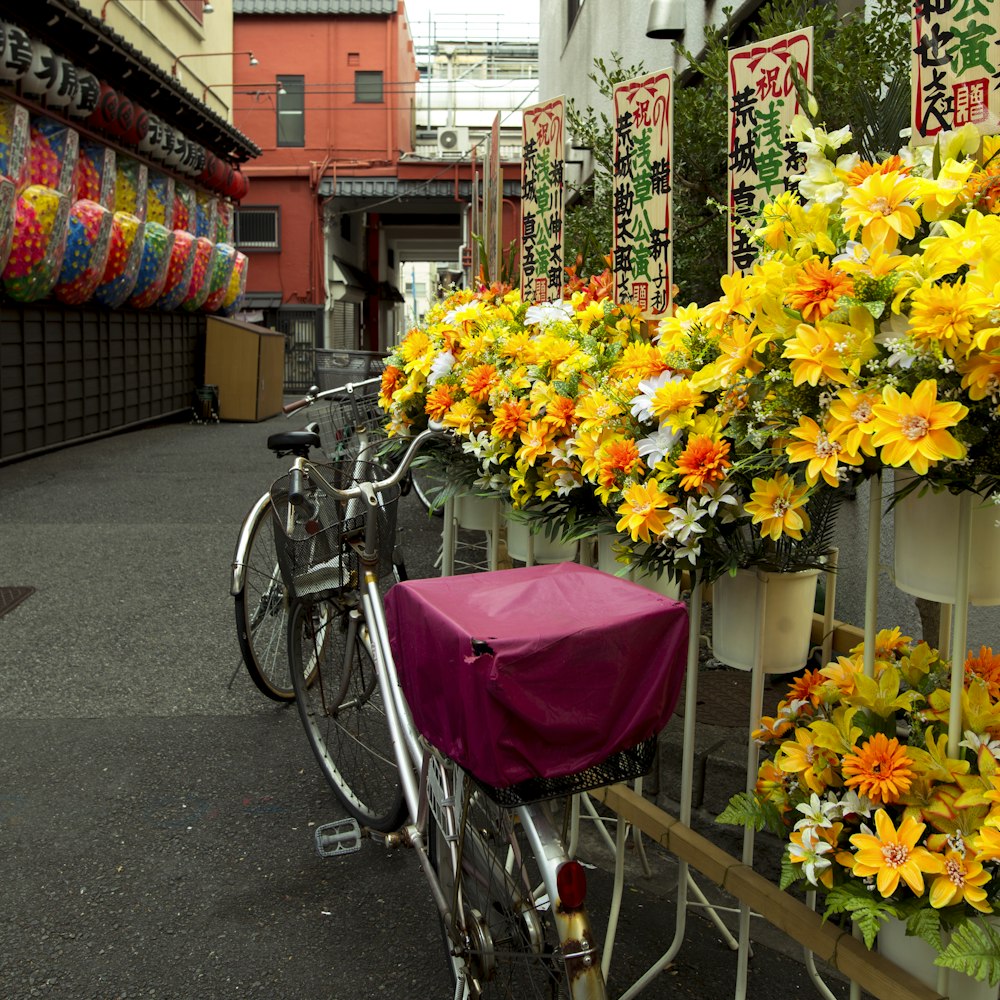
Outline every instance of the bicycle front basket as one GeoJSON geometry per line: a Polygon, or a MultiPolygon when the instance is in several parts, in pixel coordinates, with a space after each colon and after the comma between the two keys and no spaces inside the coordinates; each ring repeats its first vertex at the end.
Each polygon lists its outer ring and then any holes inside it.
{"type": "MultiPolygon", "coordinates": [[[[350,459],[342,462],[310,467],[317,471],[308,481],[305,502],[296,508],[288,504],[289,476],[281,477],[271,488],[272,511],[277,558],[283,582],[293,597],[300,597],[325,591],[357,587],[360,580],[360,558],[354,546],[362,547],[365,535],[365,509],[360,500],[344,501],[331,494],[325,485],[344,491],[358,484],[387,478],[389,473],[374,463],[350,459]]],[[[373,513],[376,519],[377,570],[380,578],[392,573],[392,550],[395,536],[396,506],[400,493],[397,486],[378,492],[379,506],[373,513]]]]}

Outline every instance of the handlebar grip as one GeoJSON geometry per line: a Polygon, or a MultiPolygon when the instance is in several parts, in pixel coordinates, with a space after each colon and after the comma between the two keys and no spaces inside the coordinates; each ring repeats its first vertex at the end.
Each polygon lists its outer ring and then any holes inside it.
{"type": "Polygon", "coordinates": [[[290,481],[288,497],[290,503],[294,506],[299,507],[305,500],[305,479],[301,470],[297,468],[293,468],[290,472],[289,477],[290,481]]]}
{"type": "Polygon", "coordinates": [[[282,411],[286,415],[290,414],[303,407],[309,405],[310,400],[307,398],[303,398],[284,405],[283,404],[282,411]]]}

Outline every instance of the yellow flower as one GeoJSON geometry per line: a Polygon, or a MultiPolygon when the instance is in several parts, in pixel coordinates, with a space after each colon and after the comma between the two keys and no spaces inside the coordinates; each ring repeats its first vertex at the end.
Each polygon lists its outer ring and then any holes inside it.
{"type": "Polygon", "coordinates": [[[946,458],[958,459],[964,457],[965,449],[946,429],[956,425],[968,414],[968,409],[959,402],[937,402],[937,381],[924,379],[914,390],[912,397],[888,385],[883,391],[883,401],[873,407],[875,428],[872,443],[880,449],[884,463],[899,468],[908,463],[918,475],[926,475],[930,465],[946,458]]]}
{"type": "Polygon", "coordinates": [[[817,743],[809,729],[801,727],[794,731],[795,740],[783,742],[774,762],[782,771],[793,774],[812,791],[821,795],[837,780],[831,765],[831,754],[817,743]]]}
{"type": "Polygon", "coordinates": [[[665,370],[668,366],[659,348],[653,344],[642,342],[633,342],[628,344],[620,357],[611,368],[610,373],[611,377],[615,378],[631,375],[637,375],[643,379],[652,377],[665,370]]]}
{"type": "Polygon", "coordinates": [[[666,510],[677,498],[664,492],[656,480],[652,479],[645,483],[638,483],[628,486],[622,492],[623,502],[616,512],[621,516],[615,528],[619,532],[628,532],[633,541],[650,542],[650,536],[659,536],[664,532],[666,524],[664,516],[666,510]]]}
{"type": "Polygon", "coordinates": [[[981,862],[970,858],[957,851],[951,850],[944,857],[942,873],[934,879],[930,887],[929,898],[932,907],[937,909],[965,902],[981,912],[988,913],[992,912],[992,907],[986,900],[987,894],[982,886],[989,882],[991,876],[984,869],[981,862]]]}
{"type": "Polygon", "coordinates": [[[874,448],[871,442],[871,436],[874,430],[873,421],[873,406],[881,400],[877,394],[845,388],[839,391],[829,408],[825,423],[830,437],[839,442],[847,454],[856,456],[859,452],[869,455],[874,455],[874,448]]]}
{"type": "Polygon", "coordinates": [[[917,185],[915,179],[894,171],[886,174],[879,173],[870,175],[860,184],[849,189],[844,198],[842,208],[846,230],[852,238],[860,226],[874,244],[883,244],[888,250],[896,247],[899,238],[912,239],[920,222],[920,218],[915,208],[906,201],[917,194],[917,185]]]}
{"type": "Polygon", "coordinates": [[[832,488],[840,485],[838,471],[840,463],[855,466],[862,464],[862,457],[848,453],[839,442],[832,438],[811,417],[801,416],[799,422],[799,426],[791,430],[791,435],[799,439],[799,443],[792,443],[786,446],[786,452],[791,462],[808,462],[805,473],[808,485],[815,485],[821,476],[832,488]]]}
{"type": "Polygon", "coordinates": [[[908,756],[895,737],[888,739],[882,732],[877,732],[853,754],[846,755],[842,762],[842,772],[845,778],[845,785],[868,797],[875,804],[893,804],[909,789],[913,776],[912,766],[913,760],[908,756]]]}
{"type": "Polygon", "coordinates": [[[437,352],[431,342],[427,332],[419,328],[414,328],[406,336],[398,348],[397,352],[404,361],[404,371],[408,373],[414,370],[419,370],[424,376],[428,375],[437,352]]]}
{"type": "Polygon", "coordinates": [[[553,433],[551,427],[541,420],[531,420],[521,434],[521,445],[516,454],[517,463],[528,466],[533,466],[537,460],[549,452],[553,444],[553,433]]]}
{"type": "Polygon", "coordinates": [[[992,307],[992,299],[977,293],[963,281],[950,284],[926,283],[912,293],[909,332],[919,342],[939,343],[952,358],[966,357],[972,347],[974,326],[979,319],[986,316],[992,307]]]}
{"type": "Polygon", "coordinates": [[[900,672],[892,667],[879,671],[876,677],[868,677],[862,674],[855,678],[855,691],[853,695],[843,697],[846,702],[871,711],[881,718],[887,718],[899,711],[907,711],[919,696],[916,691],[905,691],[900,694],[900,672]]]}
{"type": "Polygon", "coordinates": [[[695,388],[688,379],[680,379],[676,381],[667,381],[654,392],[650,402],[650,411],[661,422],[666,421],[672,428],[677,429],[693,419],[695,411],[704,400],[704,394],[695,388]]]}
{"type": "Polygon", "coordinates": [[[974,159],[969,159],[959,162],[954,159],[947,159],[936,178],[917,178],[916,192],[923,216],[929,222],[936,222],[949,216],[962,204],[970,200],[972,192],[967,188],[967,183],[976,163],[974,159]]]}
{"type": "Polygon", "coordinates": [[[962,375],[962,387],[968,390],[969,399],[977,401],[989,396],[992,400],[1000,396],[1000,352],[992,351],[988,353],[977,353],[960,363],[958,369],[962,375]]]}
{"type": "Polygon", "coordinates": [[[754,478],[752,483],[754,491],[745,506],[746,511],[752,515],[752,523],[760,525],[761,535],[776,541],[784,534],[794,539],[801,539],[803,531],[808,531],[812,523],[804,507],[807,502],[808,484],[797,486],[793,478],[782,472],[770,479],[754,478]]]}
{"type": "Polygon", "coordinates": [[[971,210],[962,223],[949,219],[941,220],[940,227],[946,235],[932,235],[921,241],[924,264],[930,266],[935,278],[954,272],[964,265],[974,267],[985,259],[995,259],[1000,250],[1000,218],[993,215],[987,216],[976,210],[971,210]]]}
{"type": "Polygon", "coordinates": [[[847,384],[852,380],[846,371],[846,357],[841,345],[830,328],[822,326],[818,327],[803,323],[798,325],[794,336],[786,341],[782,356],[792,359],[789,367],[793,374],[793,384],[799,387],[804,381],[815,387],[821,379],[847,384]]]}
{"type": "Polygon", "coordinates": [[[466,398],[453,405],[444,417],[443,422],[445,426],[453,429],[458,435],[467,436],[471,433],[473,425],[482,417],[475,399],[466,398]]]}
{"type": "Polygon", "coordinates": [[[924,894],[924,873],[937,874],[943,870],[943,861],[925,848],[916,846],[926,827],[908,817],[901,821],[898,831],[886,811],[880,808],[875,815],[876,835],[860,833],[851,836],[850,841],[857,850],[854,857],[853,874],[861,878],[876,876],[876,885],[883,898],[895,893],[901,879],[918,898],[924,894]]]}

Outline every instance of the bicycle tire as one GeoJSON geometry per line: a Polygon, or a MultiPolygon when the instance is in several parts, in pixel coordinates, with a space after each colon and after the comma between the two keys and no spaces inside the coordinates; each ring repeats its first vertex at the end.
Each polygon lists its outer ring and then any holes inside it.
{"type": "Polygon", "coordinates": [[[410,473],[413,491],[426,511],[433,516],[443,517],[444,511],[444,504],[439,498],[443,485],[440,480],[425,476],[425,470],[418,468],[411,468],[410,473]]]}
{"type": "Polygon", "coordinates": [[[373,660],[365,643],[356,635],[349,647],[349,612],[331,602],[293,601],[288,633],[288,654],[291,677],[300,718],[321,770],[341,804],[363,825],[380,832],[396,830],[407,813],[373,660]]]}
{"type": "Polygon", "coordinates": [[[467,981],[466,995],[472,1000],[519,1000],[571,998],[571,986],[560,950],[557,930],[547,903],[533,895],[529,887],[540,887],[541,879],[528,841],[513,812],[494,803],[476,787],[463,802],[459,825],[461,869],[458,876],[460,892],[456,895],[449,851],[432,811],[428,827],[429,853],[449,905],[457,898],[462,898],[465,932],[461,928],[457,912],[452,915],[452,926],[445,928],[446,951],[453,977],[457,971],[456,955],[465,961],[467,981]]]}
{"type": "Polygon", "coordinates": [[[236,629],[240,652],[249,675],[262,694],[278,702],[291,702],[295,697],[289,670],[287,650],[287,593],[279,572],[273,529],[270,497],[259,509],[250,533],[246,556],[243,587],[234,597],[236,629]]]}

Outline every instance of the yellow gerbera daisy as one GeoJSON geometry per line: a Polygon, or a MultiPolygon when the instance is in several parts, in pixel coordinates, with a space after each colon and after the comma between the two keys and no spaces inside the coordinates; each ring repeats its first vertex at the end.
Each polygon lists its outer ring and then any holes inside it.
{"type": "Polygon", "coordinates": [[[888,385],[883,391],[883,401],[873,407],[875,429],[872,443],[881,450],[883,462],[894,467],[900,467],[908,463],[918,475],[926,475],[930,465],[944,458],[958,459],[965,455],[965,447],[950,434],[947,428],[956,426],[968,413],[967,407],[957,402],[937,402],[937,380],[923,380],[914,391],[912,397],[888,385]]]}
{"type": "Polygon", "coordinates": [[[978,293],[963,281],[950,284],[925,283],[911,294],[910,323],[909,331],[918,342],[937,342],[952,358],[965,357],[972,346],[974,327],[978,320],[988,315],[993,305],[992,299],[978,293]]]}
{"type": "Polygon", "coordinates": [[[803,531],[808,531],[811,525],[808,513],[804,508],[807,502],[808,484],[797,486],[794,479],[786,474],[780,473],[770,479],[754,478],[752,483],[754,491],[745,506],[746,511],[752,515],[752,523],[759,524],[762,537],[769,537],[776,542],[783,534],[794,539],[801,539],[803,531]]]}
{"type": "Polygon", "coordinates": [[[861,878],[875,876],[878,890],[884,898],[893,894],[902,879],[917,897],[924,894],[924,873],[937,874],[943,870],[943,860],[917,844],[927,826],[908,817],[901,821],[898,831],[886,811],[880,808],[875,814],[876,834],[859,833],[851,836],[850,841],[857,850],[854,856],[853,874],[861,878]]]}

